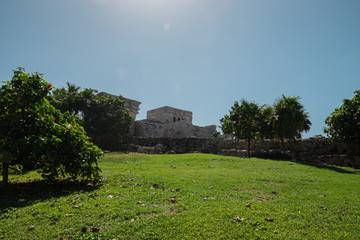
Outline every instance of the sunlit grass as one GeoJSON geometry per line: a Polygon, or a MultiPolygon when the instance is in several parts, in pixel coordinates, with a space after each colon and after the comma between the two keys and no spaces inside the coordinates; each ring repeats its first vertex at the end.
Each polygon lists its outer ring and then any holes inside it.
{"type": "MultiPolygon", "coordinates": [[[[107,154],[99,164],[103,172],[104,180],[99,188],[90,185],[68,186],[51,188],[47,191],[27,191],[23,193],[1,195],[0,204],[1,210],[0,239],[57,239],[61,238],[85,239],[258,239],[357,239],[360,234],[359,224],[360,220],[360,176],[358,170],[330,166],[308,165],[286,161],[267,160],[252,158],[241,158],[202,154],[165,155],[117,154],[107,154]]],[[[36,173],[28,173],[20,179],[37,178],[36,173]]],[[[11,179],[20,177],[11,175],[11,179]]]]}

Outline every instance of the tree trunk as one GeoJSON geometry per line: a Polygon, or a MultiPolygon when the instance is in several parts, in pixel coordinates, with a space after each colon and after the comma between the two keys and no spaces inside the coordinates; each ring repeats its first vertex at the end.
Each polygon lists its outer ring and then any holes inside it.
{"type": "Polygon", "coordinates": [[[8,183],[9,168],[9,164],[11,157],[11,153],[7,152],[5,152],[4,154],[3,152],[2,161],[2,171],[3,179],[2,184],[6,186],[8,183]]]}
{"type": "Polygon", "coordinates": [[[4,162],[2,164],[2,169],[3,180],[2,182],[4,186],[5,184],[5,187],[8,183],[9,164],[4,162]]]}
{"type": "Polygon", "coordinates": [[[281,151],[284,152],[285,152],[285,146],[284,139],[282,138],[280,138],[281,144],[281,151]]]}
{"type": "Polygon", "coordinates": [[[250,157],[250,141],[251,141],[249,137],[247,147],[247,156],[250,157]]]}
{"type": "Polygon", "coordinates": [[[296,158],[296,149],[295,151],[296,147],[296,142],[297,144],[296,139],[295,137],[293,140],[293,143],[290,150],[291,150],[291,156],[292,160],[295,160],[296,158]]]}
{"type": "Polygon", "coordinates": [[[238,146],[239,140],[237,137],[235,144],[235,155],[237,158],[238,154],[238,146]]]}

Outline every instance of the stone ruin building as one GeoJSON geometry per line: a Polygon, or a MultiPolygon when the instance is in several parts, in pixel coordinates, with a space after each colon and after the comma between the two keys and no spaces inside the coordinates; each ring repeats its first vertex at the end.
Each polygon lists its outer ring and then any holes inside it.
{"type": "MultiPolygon", "coordinates": [[[[134,121],[133,125],[130,130],[129,135],[137,137],[164,138],[212,138],[215,131],[216,133],[216,125],[212,125],[203,127],[192,125],[192,112],[167,106],[154,109],[147,112],[147,119],[136,121],[136,117],[139,112],[141,102],[127,98],[123,98],[125,102],[125,108],[129,110],[130,115],[133,117],[134,121]]],[[[102,92],[98,94],[104,96],[111,94],[102,92]]]]}
{"type": "Polygon", "coordinates": [[[151,110],[147,112],[147,117],[145,120],[135,121],[134,129],[135,135],[140,137],[167,138],[212,138],[213,134],[216,130],[216,126],[212,125],[203,127],[195,126],[192,123],[192,112],[171,107],[166,106],[151,110]]]}

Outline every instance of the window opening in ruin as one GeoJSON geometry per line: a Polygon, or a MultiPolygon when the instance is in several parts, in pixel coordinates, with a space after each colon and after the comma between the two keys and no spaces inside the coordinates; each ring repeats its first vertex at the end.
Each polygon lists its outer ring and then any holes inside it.
{"type": "Polygon", "coordinates": [[[174,116],[173,121],[176,122],[176,117],[175,118],[174,116]]]}
{"type": "Polygon", "coordinates": [[[178,121],[180,121],[180,118],[178,118],[178,121]]]}

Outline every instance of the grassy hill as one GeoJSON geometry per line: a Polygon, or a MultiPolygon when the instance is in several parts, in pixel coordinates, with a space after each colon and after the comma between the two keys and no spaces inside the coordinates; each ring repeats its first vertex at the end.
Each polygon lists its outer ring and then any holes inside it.
{"type": "Polygon", "coordinates": [[[100,187],[89,183],[72,183],[64,182],[49,186],[42,181],[32,181],[40,176],[33,172],[22,175],[12,175],[10,179],[23,182],[11,185],[10,190],[0,189],[0,239],[235,239],[357,239],[360,235],[360,170],[330,166],[312,165],[287,161],[229,157],[205,154],[161,155],[118,154],[107,154],[99,164],[104,178],[100,187]]]}

